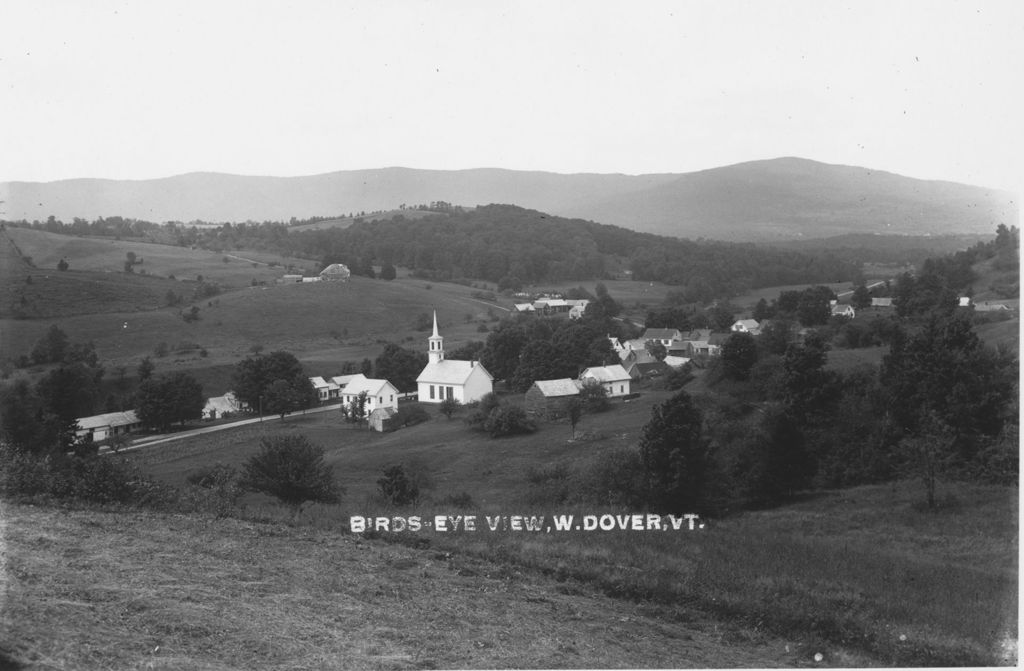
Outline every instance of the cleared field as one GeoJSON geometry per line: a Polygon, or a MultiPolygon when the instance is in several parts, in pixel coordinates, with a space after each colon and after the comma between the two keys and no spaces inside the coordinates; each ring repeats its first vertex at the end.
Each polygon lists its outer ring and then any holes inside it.
{"type": "MultiPolygon", "coordinates": [[[[414,545],[426,542],[457,557],[473,557],[554,576],[634,602],[703,613],[684,615],[684,622],[726,620],[768,635],[793,639],[802,650],[821,652],[825,665],[983,665],[1012,663],[1016,653],[1017,489],[940,483],[940,511],[923,509],[923,490],[916,481],[819,493],[791,506],[708,521],[705,529],[670,533],[622,531],[535,533],[393,533],[390,540],[414,545]]],[[[536,435],[494,441],[468,431],[461,421],[435,417],[425,424],[384,435],[345,426],[339,417],[320,415],[205,436],[134,455],[135,462],[161,480],[178,484],[195,468],[218,461],[239,465],[257,448],[259,437],[299,432],[326,446],[330,463],[347,490],[341,506],[313,506],[303,514],[305,523],[327,531],[344,527],[350,515],[526,515],[595,514],[636,512],[583,507],[565,498],[579,472],[604,450],[635,444],[652,405],[665,395],[652,393],[603,415],[585,417],[580,427],[598,440],[570,442],[566,423],[545,424],[536,435]],[[424,500],[417,507],[398,509],[385,505],[375,491],[383,466],[402,462],[426,484],[424,500]],[[465,492],[473,501],[468,507],[455,507],[450,497],[465,492]],[[538,480],[537,470],[552,472],[561,464],[567,475],[538,480]]],[[[287,519],[288,513],[262,496],[248,497],[246,517],[287,519]]]]}
{"type": "MultiPolygon", "coordinates": [[[[586,588],[496,562],[364,540],[339,531],[296,528],[277,523],[133,512],[120,514],[0,504],[5,555],[5,599],[0,621],[0,666],[6,668],[129,669],[321,669],[762,667],[797,666],[815,654],[795,642],[723,622],[706,622],[662,607],[619,601],[586,588]]],[[[852,667],[861,661],[855,657],[843,660],[852,667]]]]}
{"type": "Polygon", "coordinates": [[[300,272],[316,274],[316,262],[257,252],[235,252],[219,253],[206,250],[133,241],[59,235],[31,229],[8,227],[6,232],[24,254],[31,257],[36,268],[54,272],[60,259],[68,260],[71,270],[123,273],[128,252],[133,252],[142,263],[134,267],[134,273],[168,277],[173,276],[179,280],[194,280],[199,276],[227,287],[238,288],[250,285],[252,280],[271,282],[285,274],[284,266],[292,265],[300,272]],[[280,267],[271,267],[268,263],[276,263],[280,267]]]}
{"type": "MultiPolygon", "coordinates": [[[[427,332],[415,330],[417,316],[436,309],[447,347],[451,349],[470,339],[485,339],[486,333],[477,332],[479,322],[488,319],[488,309],[503,315],[502,309],[472,296],[474,289],[454,284],[405,279],[386,281],[355,277],[348,282],[275,285],[242,289],[193,303],[200,308],[199,321],[186,323],[175,307],[135,312],[115,312],[33,320],[0,320],[0,360],[26,354],[53,323],[59,325],[74,341],[94,341],[104,365],[134,368],[143,357],[152,354],[159,343],[166,343],[172,353],[164,358],[154,358],[158,372],[189,369],[208,382],[207,393],[218,394],[229,389],[229,378],[220,374],[249,353],[251,346],[260,344],[267,351],[283,349],[294,353],[313,375],[339,374],[342,362],[378,357],[386,341],[425,351],[427,332]],[[204,358],[196,350],[184,355],[173,352],[183,343],[195,343],[208,351],[204,358]]],[[[176,283],[163,279],[157,289],[161,294],[176,283]]]]}
{"type": "MultiPolygon", "coordinates": [[[[757,289],[733,298],[729,302],[733,305],[745,311],[752,310],[757,303],[762,298],[770,304],[773,299],[777,299],[783,291],[801,291],[813,286],[820,286],[816,284],[801,284],[799,285],[789,285],[757,289]]],[[[854,287],[850,282],[823,284],[837,294],[852,291],[854,287]]]]}

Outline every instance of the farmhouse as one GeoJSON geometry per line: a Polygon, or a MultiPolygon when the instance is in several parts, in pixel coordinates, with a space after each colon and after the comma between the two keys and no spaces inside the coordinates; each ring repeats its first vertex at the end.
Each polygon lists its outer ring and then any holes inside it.
{"type": "Polygon", "coordinates": [[[513,307],[513,311],[520,313],[532,313],[536,311],[536,309],[532,303],[516,303],[513,307]]]}
{"type": "Polygon", "coordinates": [[[729,329],[734,332],[750,333],[756,335],[760,333],[760,325],[758,321],[753,319],[742,319],[736,321],[729,329]]]}
{"type": "Polygon", "coordinates": [[[534,382],[524,395],[524,408],[529,415],[550,419],[566,415],[568,399],[579,395],[581,381],[566,378],[554,380],[539,380],[534,382]]]}
{"type": "Polygon", "coordinates": [[[831,309],[831,316],[840,316],[852,319],[855,317],[855,310],[852,305],[833,305],[831,309]]]}
{"type": "Polygon", "coordinates": [[[890,297],[872,297],[871,302],[871,307],[886,307],[890,308],[893,307],[892,298],[890,297]]]}
{"type": "Polygon", "coordinates": [[[644,333],[641,339],[644,341],[656,341],[668,348],[674,341],[680,340],[682,336],[678,329],[648,328],[644,333]]]}
{"type": "Polygon", "coordinates": [[[631,379],[629,374],[622,365],[616,365],[586,368],[579,376],[579,380],[583,382],[593,380],[602,385],[605,389],[609,397],[623,396],[630,394],[630,385],[631,379]]]}
{"type": "Polygon", "coordinates": [[[232,414],[240,412],[242,408],[234,392],[230,391],[222,396],[208,398],[202,412],[202,417],[212,420],[232,414]]]}
{"type": "Polygon", "coordinates": [[[439,335],[435,310],[433,322],[433,333],[428,339],[428,362],[417,378],[418,399],[420,402],[437,403],[450,398],[464,404],[480,400],[484,396],[493,391],[493,377],[478,361],[450,360],[444,357],[443,337],[439,335]]]}
{"type": "Polygon", "coordinates": [[[322,377],[310,377],[309,379],[317,394],[318,402],[325,403],[333,399],[338,398],[340,391],[340,386],[332,381],[329,382],[322,377]]]}
{"type": "Polygon", "coordinates": [[[129,411],[108,413],[76,419],[78,427],[76,431],[76,437],[83,438],[88,436],[95,441],[101,441],[111,437],[124,434],[143,426],[133,409],[129,411]]]}
{"type": "Polygon", "coordinates": [[[319,275],[320,279],[326,281],[347,281],[350,277],[351,274],[349,268],[343,264],[337,263],[329,265],[320,272],[319,275]]]}
{"type": "Polygon", "coordinates": [[[364,411],[367,415],[380,408],[393,408],[397,410],[399,393],[396,387],[386,380],[380,379],[372,379],[359,375],[351,381],[341,391],[342,402],[348,407],[361,393],[366,392],[366,403],[364,411]]]}

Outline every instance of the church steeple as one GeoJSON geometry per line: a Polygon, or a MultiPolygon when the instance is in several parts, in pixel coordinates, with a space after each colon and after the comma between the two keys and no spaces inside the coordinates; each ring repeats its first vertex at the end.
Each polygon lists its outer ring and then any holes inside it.
{"type": "Polygon", "coordinates": [[[436,314],[436,309],[433,314],[433,332],[428,341],[428,359],[430,363],[436,363],[444,360],[443,337],[439,335],[438,330],[436,314]]]}

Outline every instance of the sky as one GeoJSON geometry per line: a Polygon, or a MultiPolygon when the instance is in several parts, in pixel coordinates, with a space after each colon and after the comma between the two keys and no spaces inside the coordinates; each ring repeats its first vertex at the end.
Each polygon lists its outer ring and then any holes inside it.
{"type": "Polygon", "coordinates": [[[264,1],[153,2],[6,0],[0,28],[0,181],[46,181],[82,177],[146,179],[197,171],[286,176],[392,166],[431,169],[503,168],[560,172],[628,173],[687,172],[758,159],[793,156],[918,176],[1023,191],[1021,82],[1024,77],[1024,2],[734,0],[621,2],[376,0],[372,2],[264,1]]]}

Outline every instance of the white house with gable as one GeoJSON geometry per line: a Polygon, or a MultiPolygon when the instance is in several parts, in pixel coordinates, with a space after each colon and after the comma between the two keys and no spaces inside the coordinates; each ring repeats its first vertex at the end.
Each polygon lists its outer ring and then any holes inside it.
{"type": "Polygon", "coordinates": [[[580,374],[579,379],[585,383],[591,380],[595,381],[604,387],[609,397],[614,397],[628,395],[630,390],[631,377],[623,366],[618,364],[609,366],[587,368],[580,374]]]}
{"type": "Polygon", "coordinates": [[[477,361],[453,360],[445,358],[443,337],[439,335],[435,310],[433,325],[433,332],[428,341],[428,363],[417,378],[418,398],[419,402],[438,403],[449,398],[454,399],[464,404],[480,400],[485,395],[493,391],[493,376],[477,361]]]}
{"type": "Polygon", "coordinates": [[[342,389],[341,396],[344,405],[349,406],[362,392],[366,392],[366,404],[364,410],[366,415],[380,408],[392,408],[397,410],[399,393],[396,387],[386,380],[367,378],[360,374],[354,378],[342,389]]]}

